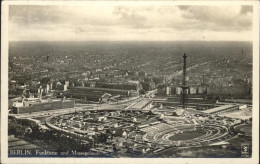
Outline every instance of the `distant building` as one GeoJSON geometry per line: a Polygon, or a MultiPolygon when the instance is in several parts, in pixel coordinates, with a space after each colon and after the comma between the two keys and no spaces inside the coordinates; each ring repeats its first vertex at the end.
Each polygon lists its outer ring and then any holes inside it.
{"type": "MultiPolygon", "coordinates": [[[[187,107],[191,107],[195,108],[199,110],[203,110],[215,107],[216,105],[216,99],[212,99],[196,98],[187,98],[185,99],[187,107]]],[[[174,96],[172,96],[167,98],[167,101],[161,102],[156,102],[158,103],[162,103],[168,106],[180,106],[182,103],[182,99],[180,97],[174,96]]]]}
{"type": "Polygon", "coordinates": [[[69,81],[65,81],[65,85],[69,86],[70,82],[69,81]]]}
{"type": "Polygon", "coordinates": [[[108,93],[106,93],[102,95],[99,99],[100,102],[104,102],[105,103],[109,101],[111,99],[109,98],[113,96],[112,95],[108,93]]]}
{"type": "MultiPolygon", "coordinates": [[[[128,97],[130,96],[130,92],[126,90],[112,89],[102,88],[84,87],[69,87],[67,93],[66,91],[65,96],[75,98],[81,99],[85,99],[91,101],[101,102],[102,98],[105,94],[109,94],[112,96],[116,96],[119,95],[122,97],[128,97]]],[[[107,95],[103,97],[103,101],[106,96],[107,98],[107,95]]]]}
{"type": "Polygon", "coordinates": [[[142,88],[146,91],[150,91],[155,89],[156,87],[155,88],[155,83],[151,81],[149,82],[141,82],[141,84],[142,88]]]}
{"type": "Polygon", "coordinates": [[[132,97],[136,97],[140,94],[138,93],[140,92],[132,90],[129,92],[129,96],[132,97]]]}
{"type": "Polygon", "coordinates": [[[207,110],[204,111],[204,113],[209,114],[218,114],[224,112],[236,110],[240,109],[239,108],[239,106],[237,105],[227,104],[229,105],[225,105],[214,108],[207,110]]]}
{"type": "Polygon", "coordinates": [[[176,94],[181,94],[182,92],[182,88],[180,87],[176,87],[176,94]]]}
{"type": "Polygon", "coordinates": [[[143,77],[147,76],[147,73],[143,71],[139,71],[141,72],[138,72],[138,75],[139,77],[143,77]]]}
{"type": "Polygon", "coordinates": [[[197,87],[190,87],[189,90],[190,94],[197,94],[197,87]]]}
{"type": "Polygon", "coordinates": [[[134,83],[115,83],[101,82],[97,82],[91,87],[103,88],[116,89],[129,90],[133,90],[137,91],[141,89],[139,88],[142,87],[138,84],[134,83]]]}
{"type": "Polygon", "coordinates": [[[26,113],[37,112],[49,110],[60,109],[70,108],[74,108],[75,104],[74,100],[42,100],[38,101],[23,101],[22,104],[16,105],[18,106],[13,106],[13,113],[16,114],[26,113]]]}
{"type": "Polygon", "coordinates": [[[68,86],[66,85],[61,84],[56,86],[56,90],[67,91],[68,86]]]}
{"type": "Polygon", "coordinates": [[[171,93],[171,89],[168,85],[166,88],[166,95],[172,94],[171,93]]]}
{"type": "Polygon", "coordinates": [[[207,88],[205,87],[200,86],[199,88],[198,86],[198,94],[207,94],[207,88]]]}

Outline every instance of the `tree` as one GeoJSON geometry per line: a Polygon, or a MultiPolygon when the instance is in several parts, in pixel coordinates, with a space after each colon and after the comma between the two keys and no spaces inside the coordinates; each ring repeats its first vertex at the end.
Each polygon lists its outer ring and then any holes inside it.
{"type": "Polygon", "coordinates": [[[104,142],[106,142],[108,138],[108,134],[106,134],[102,133],[98,138],[98,142],[106,143],[104,142]]]}
{"type": "Polygon", "coordinates": [[[50,78],[46,77],[45,77],[41,79],[40,82],[42,84],[48,84],[46,83],[50,82],[50,78]]]}
{"type": "Polygon", "coordinates": [[[144,89],[140,89],[139,92],[140,95],[145,94],[145,90],[144,89]]]}

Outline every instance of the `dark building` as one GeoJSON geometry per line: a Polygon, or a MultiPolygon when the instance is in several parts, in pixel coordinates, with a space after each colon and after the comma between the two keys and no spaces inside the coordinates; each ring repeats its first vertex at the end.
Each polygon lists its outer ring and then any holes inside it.
{"type": "MultiPolygon", "coordinates": [[[[187,107],[191,107],[196,109],[199,110],[203,110],[211,108],[216,106],[216,99],[212,98],[213,99],[197,98],[193,97],[193,98],[187,96],[185,99],[185,103],[187,107]]],[[[168,97],[166,102],[165,100],[165,105],[176,106],[180,106],[178,105],[182,104],[182,99],[179,97],[172,96],[174,97],[168,97]]]]}
{"type": "Polygon", "coordinates": [[[153,82],[141,82],[141,84],[142,88],[146,91],[150,91],[155,89],[155,83],[153,82]]]}
{"type": "Polygon", "coordinates": [[[114,89],[129,90],[136,90],[136,91],[140,89],[140,86],[138,84],[130,83],[114,83],[100,82],[96,82],[95,87],[100,88],[105,88],[114,89]]]}
{"type": "Polygon", "coordinates": [[[138,72],[138,75],[139,77],[143,77],[147,76],[147,73],[143,71],[139,71],[141,72],[138,72]]]}
{"type": "Polygon", "coordinates": [[[113,96],[119,95],[123,97],[129,97],[130,95],[130,91],[125,90],[113,89],[104,88],[86,87],[69,87],[67,93],[66,91],[65,96],[73,98],[82,99],[90,100],[91,101],[95,101],[99,102],[101,97],[105,94],[108,93],[112,95],[113,96]]]}

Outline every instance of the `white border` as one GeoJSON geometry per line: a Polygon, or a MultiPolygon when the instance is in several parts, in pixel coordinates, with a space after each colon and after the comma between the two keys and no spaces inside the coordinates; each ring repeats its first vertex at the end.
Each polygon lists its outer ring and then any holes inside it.
{"type": "Polygon", "coordinates": [[[1,53],[1,123],[1,163],[77,163],[109,163],[113,164],[122,163],[141,163],[145,164],[160,163],[183,163],[187,164],[194,163],[205,164],[212,163],[231,164],[229,163],[244,164],[246,163],[251,164],[259,163],[259,92],[259,2],[255,0],[256,1],[187,1],[83,1],[14,1],[2,1],[2,18],[1,27],[2,32],[1,41],[2,46],[1,53]],[[8,102],[8,39],[8,5],[26,5],[30,4],[37,5],[77,5],[100,4],[104,4],[109,5],[114,3],[118,4],[131,5],[150,4],[155,5],[159,4],[164,5],[253,5],[253,18],[253,32],[254,36],[253,41],[253,107],[253,151],[252,158],[8,158],[7,154],[8,146],[7,130],[8,102]]]}

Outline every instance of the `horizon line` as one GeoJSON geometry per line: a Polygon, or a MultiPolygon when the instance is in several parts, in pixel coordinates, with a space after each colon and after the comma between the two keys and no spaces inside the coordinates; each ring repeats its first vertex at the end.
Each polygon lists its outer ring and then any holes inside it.
{"type": "Polygon", "coordinates": [[[11,40],[7,42],[199,42],[197,41],[206,42],[254,42],[251,40],[11,40]]]}

